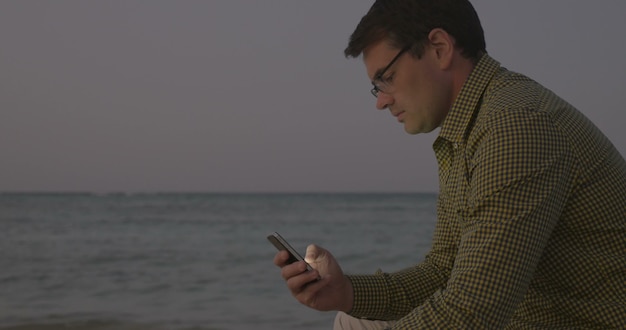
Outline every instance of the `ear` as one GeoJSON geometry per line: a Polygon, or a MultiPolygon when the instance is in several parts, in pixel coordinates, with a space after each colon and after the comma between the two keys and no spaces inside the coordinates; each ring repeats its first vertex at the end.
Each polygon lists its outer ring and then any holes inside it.
{"type": "Polygon", "coordinates": [[[430,44],[429,46],[431,47],[442,70],[448,69],[451,66],[454,53],[454,38],[450,35],[444,30],[440,28],[435,28],[429,33],[428,37],[430,44]]]}

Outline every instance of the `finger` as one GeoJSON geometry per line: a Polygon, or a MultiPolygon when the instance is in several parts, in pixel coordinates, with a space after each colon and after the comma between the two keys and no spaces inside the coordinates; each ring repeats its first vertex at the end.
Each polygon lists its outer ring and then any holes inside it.
{"type": "Polygon", "coordinates": [[[323,258],[326,254],[326,250],[314,244],[312,244],[308,246],[307,247],[305,255],[305,260],[309,263],[315,263],[319,258],[323,258]]]}
{"type": "Polygon", "coordinates": [[[287,265],[287,261],[289,257],[289,256],[288,252],[284,251],[280,251],[275,255],[274,260],[274,264],[277,266],[282,268],[283,267],[287,265]]]}
{"type": "Polygon", "coordinates": [[[287,280],[304,272],[307,270],[305,262],[300,261],[290,264],[288,264],[282,267],[281,272],[281,276],[286,280],[287,280]]]}
{"type": "Polygon", "coordinates": [[[330,283],[330,277],[329,275],[322,277],[319,276],[319,275],[309,282],[305,284],[305,288],[304,288],[307,292],[308,293],[314,295],[319,291],[325,287],[330,283]]]}
{"type": "Polygon", "coordinates": [[[305,305],[317,309],[324,310],[328,309],[318,305],[318,293],[329,285],[330,280],[327,276],[323,278],[306,284],[302,291],[294,295],[299,302],[305,305]]]}
{"type": "Polygon", "coordinates": [[[306,271],[290,278],[286,280],[287,286],[294,296],[296,296],[303,292],[307,290],[309,285],[317,281],[319,277],[319,273],[315,270],[311,271],[306,271]]]}

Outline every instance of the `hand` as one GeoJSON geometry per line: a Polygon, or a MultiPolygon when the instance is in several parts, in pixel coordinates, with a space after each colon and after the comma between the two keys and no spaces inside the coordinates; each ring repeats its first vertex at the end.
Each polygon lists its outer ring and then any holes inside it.
{"type": "Polygon", "coordinates": [[[353,299],[353,288],[350,282],[331,253],[324,249],[315,245],[310,245],[307,247],[305,259],[311,266],[315,270],[311,271],[306,271],[306,262],[298,262],[291,264],[286,264],[289,254],[285,251],[281,251],[277,253],[274,259],[274,263],[282,269],[281,274],[293,296],[301,303],[316,310],[325,311],[335,310],[348,312],[352,309],[353,299]]]}

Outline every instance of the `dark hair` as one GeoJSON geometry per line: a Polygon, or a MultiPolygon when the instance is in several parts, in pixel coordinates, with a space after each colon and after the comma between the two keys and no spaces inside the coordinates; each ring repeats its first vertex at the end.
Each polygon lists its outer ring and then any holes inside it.
{"type": "Polygon", "coordinates": [[[393,46],[400,48],[411,46],[413,55],[419,58],[423,55],[428,36],[431,30],[437,28],[443,29],[455,39],[455,47],[459,48],[463,56],[477,61],[482,54],[486,53],[486,47],[483,30],[476,11],[468,0],[377,0],[361,20],[350,38],[349,44],[344,53],[346,57],[358,57],[369,46],[385,38],[389,38],[393,46]]]}

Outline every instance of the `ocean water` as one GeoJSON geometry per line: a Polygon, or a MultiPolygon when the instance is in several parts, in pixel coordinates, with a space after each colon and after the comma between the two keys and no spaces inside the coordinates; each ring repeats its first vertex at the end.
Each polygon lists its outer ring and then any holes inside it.
{"type": "Polygon", "coordinates": [[[16,194],[0,193],[0,329],[108,329],[331,329],[335,313],[310,310],[292,298],[272,261],[276,251],[265,237],[276,230],[303,254],[307,244],[314,243],[329,249],[339,261],[346,273],[373,273],[379,268],[388,271],[398,270],[422,260],[430,245],[435,219],[436,196],[432,194],[70,194],[16,194]]]}

